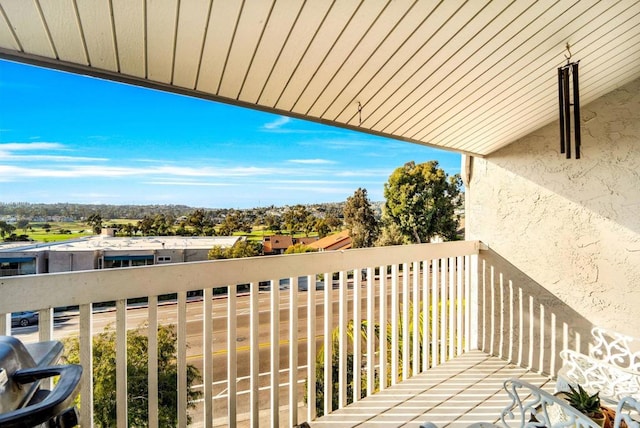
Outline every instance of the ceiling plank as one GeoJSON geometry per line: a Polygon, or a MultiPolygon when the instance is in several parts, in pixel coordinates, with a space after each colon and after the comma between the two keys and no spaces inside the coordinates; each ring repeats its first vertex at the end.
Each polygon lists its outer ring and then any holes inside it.
{"type": "Polygon", "coordinates": [[[48,29],[56,49],[57,54],[60,60],[86,65],[89,63],[82,34],[78,20],[77,11],[73,0],[40,0],[39,3],[48,29]]]}
{"type": "Polygon", "coordinates": [[[261,2],[252,3],[246,7],[244,13],[241,14],[222,77],[220,88],[217,92],[223,96],[234,99],[238,98],[243,83],[248,73],[251,63],[255,56],[257,47],[265,29],[274,5],[274,1],[259,1],[261,2]]]}
{"type": "Polygon", "coordinates": [[[122,73],[133,76],[146,78],[146,42],[145,38],[146,18],[144,15],[144,0],[133,1],[131,0],[111,0],[113,9],[114,25],[115,30],[120,69],[122,73]]]}
{"type": "Polygon", "coordinates": [[[173,78],[172,83],[177,86],[184,88],[193,89],[197,87],[202,58],[202,51],[205,40],[205,35],[210,17],[211,2],[214,0],[192,0],[179,2],[178,21],[177,27],[178,27],[173,68],[173,78]]]}
{"type": "Polygon", "coordinates": [[[168,84],[172,82],[174,51],[176,40],[176,32],[178,9],[178,0],[148,0],[147,15],[147,72],[148,78],[154,81],[168,84]]]}
{"type": "Polygon", "coordinates": [[[90,66],[109,71],[119,72],[112,22],[112,13],[108,2],[96,2],[92,0],[76,0],[77,9],[79,14],[80,21],[83,31],[90,66]]]}
{"type": "Polygon", "coordinates": [[[294,25],[304,3],[304,0],[278,0],[275,4],[270,17],[266,25],[264,33],[245,78],[238,98],[243,101],[256,104],[266,83],[272,74],[274,66],[280,55],[290,35],[290,32],[294,25]]]}
{"type": "Polygon", "coordinates": [[[13,0],[3,2],[2,7],[11,27],[15,33],[23,50],[38,55],[48,58],[56,58],[56,54],[52,46],[52,43],[49,37],[48,30],[43,22],[40,10],[37,4],[34,0],[13,0]]]}
{"type": "Polygon", "coordinates": [[[312,1],[305,3],[299,18],[295,23],[290,35],[274,67],[270,78],[263,89],[260,97],[257,103],[274,108],[282,93],[291,80],[291,77],[297,68],[304,54],[308,48],[329,10],[331,2],[327,1],[312,1]]]}

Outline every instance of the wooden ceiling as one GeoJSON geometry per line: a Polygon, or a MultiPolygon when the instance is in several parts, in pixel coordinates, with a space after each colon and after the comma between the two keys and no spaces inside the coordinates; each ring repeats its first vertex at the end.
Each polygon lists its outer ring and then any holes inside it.
{"type": "Polygon", "coordinates": [[[565,63],[566,43],[571,45],[572,60],[580,60],[582,105],[640,76],[640,2],[636,0],[540,0],[536,1],[430,0],[80,0],[0,0],[0,57],[241,105],[476,155],[487,155],[557,118],[557,68],[565,63]]]}

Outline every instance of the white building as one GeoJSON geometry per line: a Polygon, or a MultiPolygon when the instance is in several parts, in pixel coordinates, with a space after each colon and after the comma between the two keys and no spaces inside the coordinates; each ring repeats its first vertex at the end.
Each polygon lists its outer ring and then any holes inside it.
{"type": "Polygon", "coordinates": [[[231,247],[244,237],[192,237],[170,236],[146,237],[116,237],[102,235],[52,243],[25,244],[25,243],[0,246],[0,276],[4,276],[75,271],[99,269],[197,261],[207,260],[209,250],[215,246],[226,248],[231,247]]]}

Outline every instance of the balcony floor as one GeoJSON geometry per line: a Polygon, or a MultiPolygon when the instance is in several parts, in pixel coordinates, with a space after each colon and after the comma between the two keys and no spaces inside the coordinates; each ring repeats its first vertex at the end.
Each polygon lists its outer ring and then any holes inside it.
{"type": "Polygon", "coordinates": [[[310,425],[314,428],[327,427],[417,427],[428,420],[441,427],[448,426],[453,427],[466,426],[475,422],[496,422],[502,409],[508,404],[509,400],[503,388],[503,381],[509,378],[519,378],[553,393],[555,381],[479,351],[472,351],[419,375],[315,421],[310,425]]]}

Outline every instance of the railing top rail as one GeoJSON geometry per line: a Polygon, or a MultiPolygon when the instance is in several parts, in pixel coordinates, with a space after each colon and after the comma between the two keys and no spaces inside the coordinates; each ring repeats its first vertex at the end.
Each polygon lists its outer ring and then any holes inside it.
{"type": "Polygon", "coordinates": [[[114,269],[8,277],[0,277],[0,313],[78,305],[89,303],[167,294],[184,291],[271,280],[323,273],[329,273],[360,268],[478,254],[481,248],[480,241],[455,241],[442,243],[395,246],[276,256],[267,256],[239,259],[181,263],[114,269]]]}

